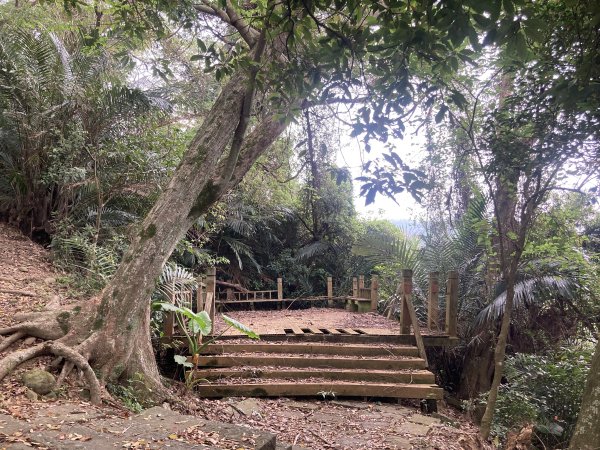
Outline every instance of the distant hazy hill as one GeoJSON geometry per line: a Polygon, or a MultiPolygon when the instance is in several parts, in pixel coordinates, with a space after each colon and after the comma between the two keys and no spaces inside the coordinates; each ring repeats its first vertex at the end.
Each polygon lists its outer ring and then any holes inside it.
{"type": "Polygon", "coordinates": [[[393,224],[405,231],[409,234],[413,235],[417,235],[423,233],[424,229],[422,224],[409,219],[389,219],[393,224]]]}

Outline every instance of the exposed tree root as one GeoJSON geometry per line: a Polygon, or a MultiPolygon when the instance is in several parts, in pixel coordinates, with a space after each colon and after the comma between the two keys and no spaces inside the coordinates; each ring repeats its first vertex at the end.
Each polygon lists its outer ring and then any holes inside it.
{"type": "MultiPolygon", "coordinates": [[[[56,386],[57,388],[61,386],[65,379],[69,374],[72,370],[74,366],[74,363],[70,361],[65,361],[62,368],[58,378],[57,377],[56,386]]],[[[64,360],[62,357],[59,359],[64,360]]]]}
{"type": "Polygon", "coordinates": [[[37,295],[34,293],[26,291],[14,290],[4,289],[0,289],[0,293],[7,294],[11,294],[21,296],[35,297],[37,295]]]}
{"type": "Polygon", "coordinates": [[[87,381],[90,392],[90,397],[91,403],[97,405],[101,404],[101,396],[102,388],[93,370],[87,360],[75,350],[65,345],[58,342],[47,342],[43,344],[50,352],[56,356],[62,356],[67,362],[71,362],[81,370],[87,381]]]}
{"type": "Polygon", "coordinates": [[[1,380],[20,365],[36,357],[42,356],[48,353],[48,351],[43,344],[39,344],[39,345],[29,348],[11,353],[5,357],[0,362],[0,380],[1,380]]]}
{"type": "Polygon", "coordinates": [[[93,404],[100,404],[103,398],[111,402],[110,396],[104,388],[105,383],[128,382],[140,396],[142,404],[152,404],[164,401],[176,402],[177,400],[162,383],[161,377],[157,372],[152,348],[149,344],[149,334],[147,348],[137,347],[136,351],[125,352],[123,346],[129,341],[118,333],[112,332],[108,326],[95,330],[98,321],[95,303],[90,301],[80,307],[18,315],[23,322],[0,329],[0,336],[7,335],[0,343],[0,353],[20,340],[30,336],[43,339],[38,345],[14,351],[0,359],[0,381],[19,366],[34,358],[51,355],[56,356],[50,367],[57,369],[63,364],[56,384],[58,388],[75,366],[83,375],[90,392],[90,399],[93,404]]]}
{"type": "Polygon", "coordinates": [[[16,332],[2,341],[0,343],[0,352],[2,352],[10,347],[11,345],[24,337],[25,337],[25,333],[21,332],[16,332]]]}

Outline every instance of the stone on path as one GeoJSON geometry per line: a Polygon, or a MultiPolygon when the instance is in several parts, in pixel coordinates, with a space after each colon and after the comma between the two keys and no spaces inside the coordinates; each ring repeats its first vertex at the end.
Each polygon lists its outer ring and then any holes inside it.
{"type": "Polygon", "coordinates": [[[400,427],[400,431],[410,434],[414,436],[426,436],[430,428],[429,426],[424,425],[411,422],[404,422],[400,427]]]}
{"type": "Polygon", "coordinates": [[[235,409],[240,412],[246,416],[251,416],[255,413],[260,414],[261,408],[260,404],[257,400],[252,398],[249,398],[242,401],[233,404],[234,408],[235,409]]]}
{"type": "Polygon", "coordinates": [[[159,407],[149,409],[140,414],[126,418],[106,415],[103,411],[84,404],[59,404],[37,410],[27,422],[0,413],[0,429],[4,436],[4,443],[11,444],[6,448],[15,449],[41,447],[60,449],[106,450],[112,448],[156,448],[167,448],[171,450],[217,450],[225,448],[240,448],[258,450],[276,450],[276,435],[261,430],[201,419],[197,417],[184,415],[159,407]]]}
{"type": "Polygon", "coordinates": [[[388,436],[386,439],[387,443],[389,444],[390,448],[398,450],[410,449],[413,447],[411,443],[408,439],[402,437],[396,436],[388,436]]]}
{"type": "Polygon", "coordinates": [[[413,423],[425,425],[430,426],[434,424],[440,424],[440,419],[435,417],[427,416],[419,414],[415,414],[409,418],[407,420],[413,423]]]}
{"type": "Polygon", "coordinates": [[[22,381],[25,386],[30,389],[37,394],[42,395],[50,393],[54,387],[56,382],[54,375],[44,370],[40,369],[33,369],[23,373],[22,377],[22,381]]]}

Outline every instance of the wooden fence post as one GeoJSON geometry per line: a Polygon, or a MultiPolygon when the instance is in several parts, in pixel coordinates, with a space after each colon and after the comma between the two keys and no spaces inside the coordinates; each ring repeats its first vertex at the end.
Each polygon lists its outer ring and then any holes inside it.
{"type": "Polygon", "coordinates": [[[379,299],[378,294],[378,279],[377,275],[373,275],[371,279],[371,311],[373,312],[377,311],[378,303],[379,299]]]}
{"type": "MultiPolygon", "coordinates": [[[[212,293],[212,300],[213,304],[211,309],[210,318],[212,322],[212,326],[211,333],[213,333],[215,328],[214,324],[215,320],[216,298],[216,268],[212,267],[208,269],[206,277],[206,293],[208,294],[212,293]]],[[[207,300],[209,297],[207,294],[207,300]]]]}
{"type": "Polygon", "coordinates": [[[328,303],[328,307],[332,307],[334,306],[333,299],[333,294],[332,277],[328,276],[330,277],[327,277],[327,291],[328,303]]]}
{"type": "Polygon", "coordinates": [[[204,301],[203,277],[201,274],[197,279],[196,301],[196,313],[203,311],[204,301]]]}
{"type": "Polygon", "coordinates": [[[446,285],[446,333],[451,337],[457,337],[457,320],[458,286],[458,271],[449,271],[448,278],[446,285]]]}
{"type": "MultiPolygon", "coordinates": [[[[352,298],[358,298],[358,281],[357,277],[353,277],[352,280],[352,298]]],[[[354,309],[353,300],[346,299],[346,310],[351,311],[355,310],[354,309]]]]}
{"type": "Polygon", "coordinates": [[[439,331],[439,272],[431,272],[429,275],[428,308],[428,318],[427,325],[429,330],[435,331],[439,331]]]}
{"type": "Polygon", "coordinates": [[[283,307],[283,287],[282,278],[278,276],[277,281],[277,299],[279,300],[278,305],[278,309],[282,309],[283,307]]]}
{"type": "Polygon", "coordinates": [[[400,301],[401,301],[400,316],[400,334],[405,335],[410,334],[410,327],[411,323],[410,314],[408,309],[407,302],[412,302],[412,270],[408,269],[404,269],[402,272],[402,289],[400,301]]]}

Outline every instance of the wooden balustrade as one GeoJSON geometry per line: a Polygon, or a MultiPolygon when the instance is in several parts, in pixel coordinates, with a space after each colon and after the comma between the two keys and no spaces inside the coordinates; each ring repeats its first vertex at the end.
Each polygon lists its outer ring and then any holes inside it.
{"type": "MultiPolygon", "coordinates": [[[[365,275],[361,275],[352,279],[352,296],[333,297],[333,277],[327,277],[327,289],[326,296],[316,297],[308,299],[284,299],[283,294],[283,282],[281,278],[277,278],[277,290],[269,290],[234,292],[230,290],[217,296],[216,289],[216,268],[210,268],[204,277],[200,277],[196,294],[196,311],[207,311],[214,323],[215,313],[219,305],[227,303],[250,303],[253,308],[255,302],[277,302],[277,307],[281,308],[285,301],[308,300],[326,300],[328,305],[333,307],[335,299],[345,301],[347,310],[361,312],[376,311],[379,299],[379,281],[376,275],[372,276],[369,286],[365,282],[365,275]]],[[[411,270],[403,270],[401,281],[398,286],[397,294],[400,298],[400,334],[405,335],[410,334],[412,325],[413,332],[418,325],[412,302],[413,283],[411,270]]],[[[445,333],[451,338],[457,338],[458,278],[458,271],[450,271],[446,282],[445,305],[445,333]]],[[[427,299],[427,317],[426,328],[430,331],[437,332],[442,331],[440,324],[440,309],[439,302],[440,288],[439,272],[430,272],[429,277],[429,285],[427,299]]],[[[181,292],[173,292],[171,302],[178,304],[184,304],[191,307],[194,292],[182,290],[181,292]]],[[[164,322],[164,334],[172,337],[176,325],[173,314],[169,312],[164,322]]]]}

